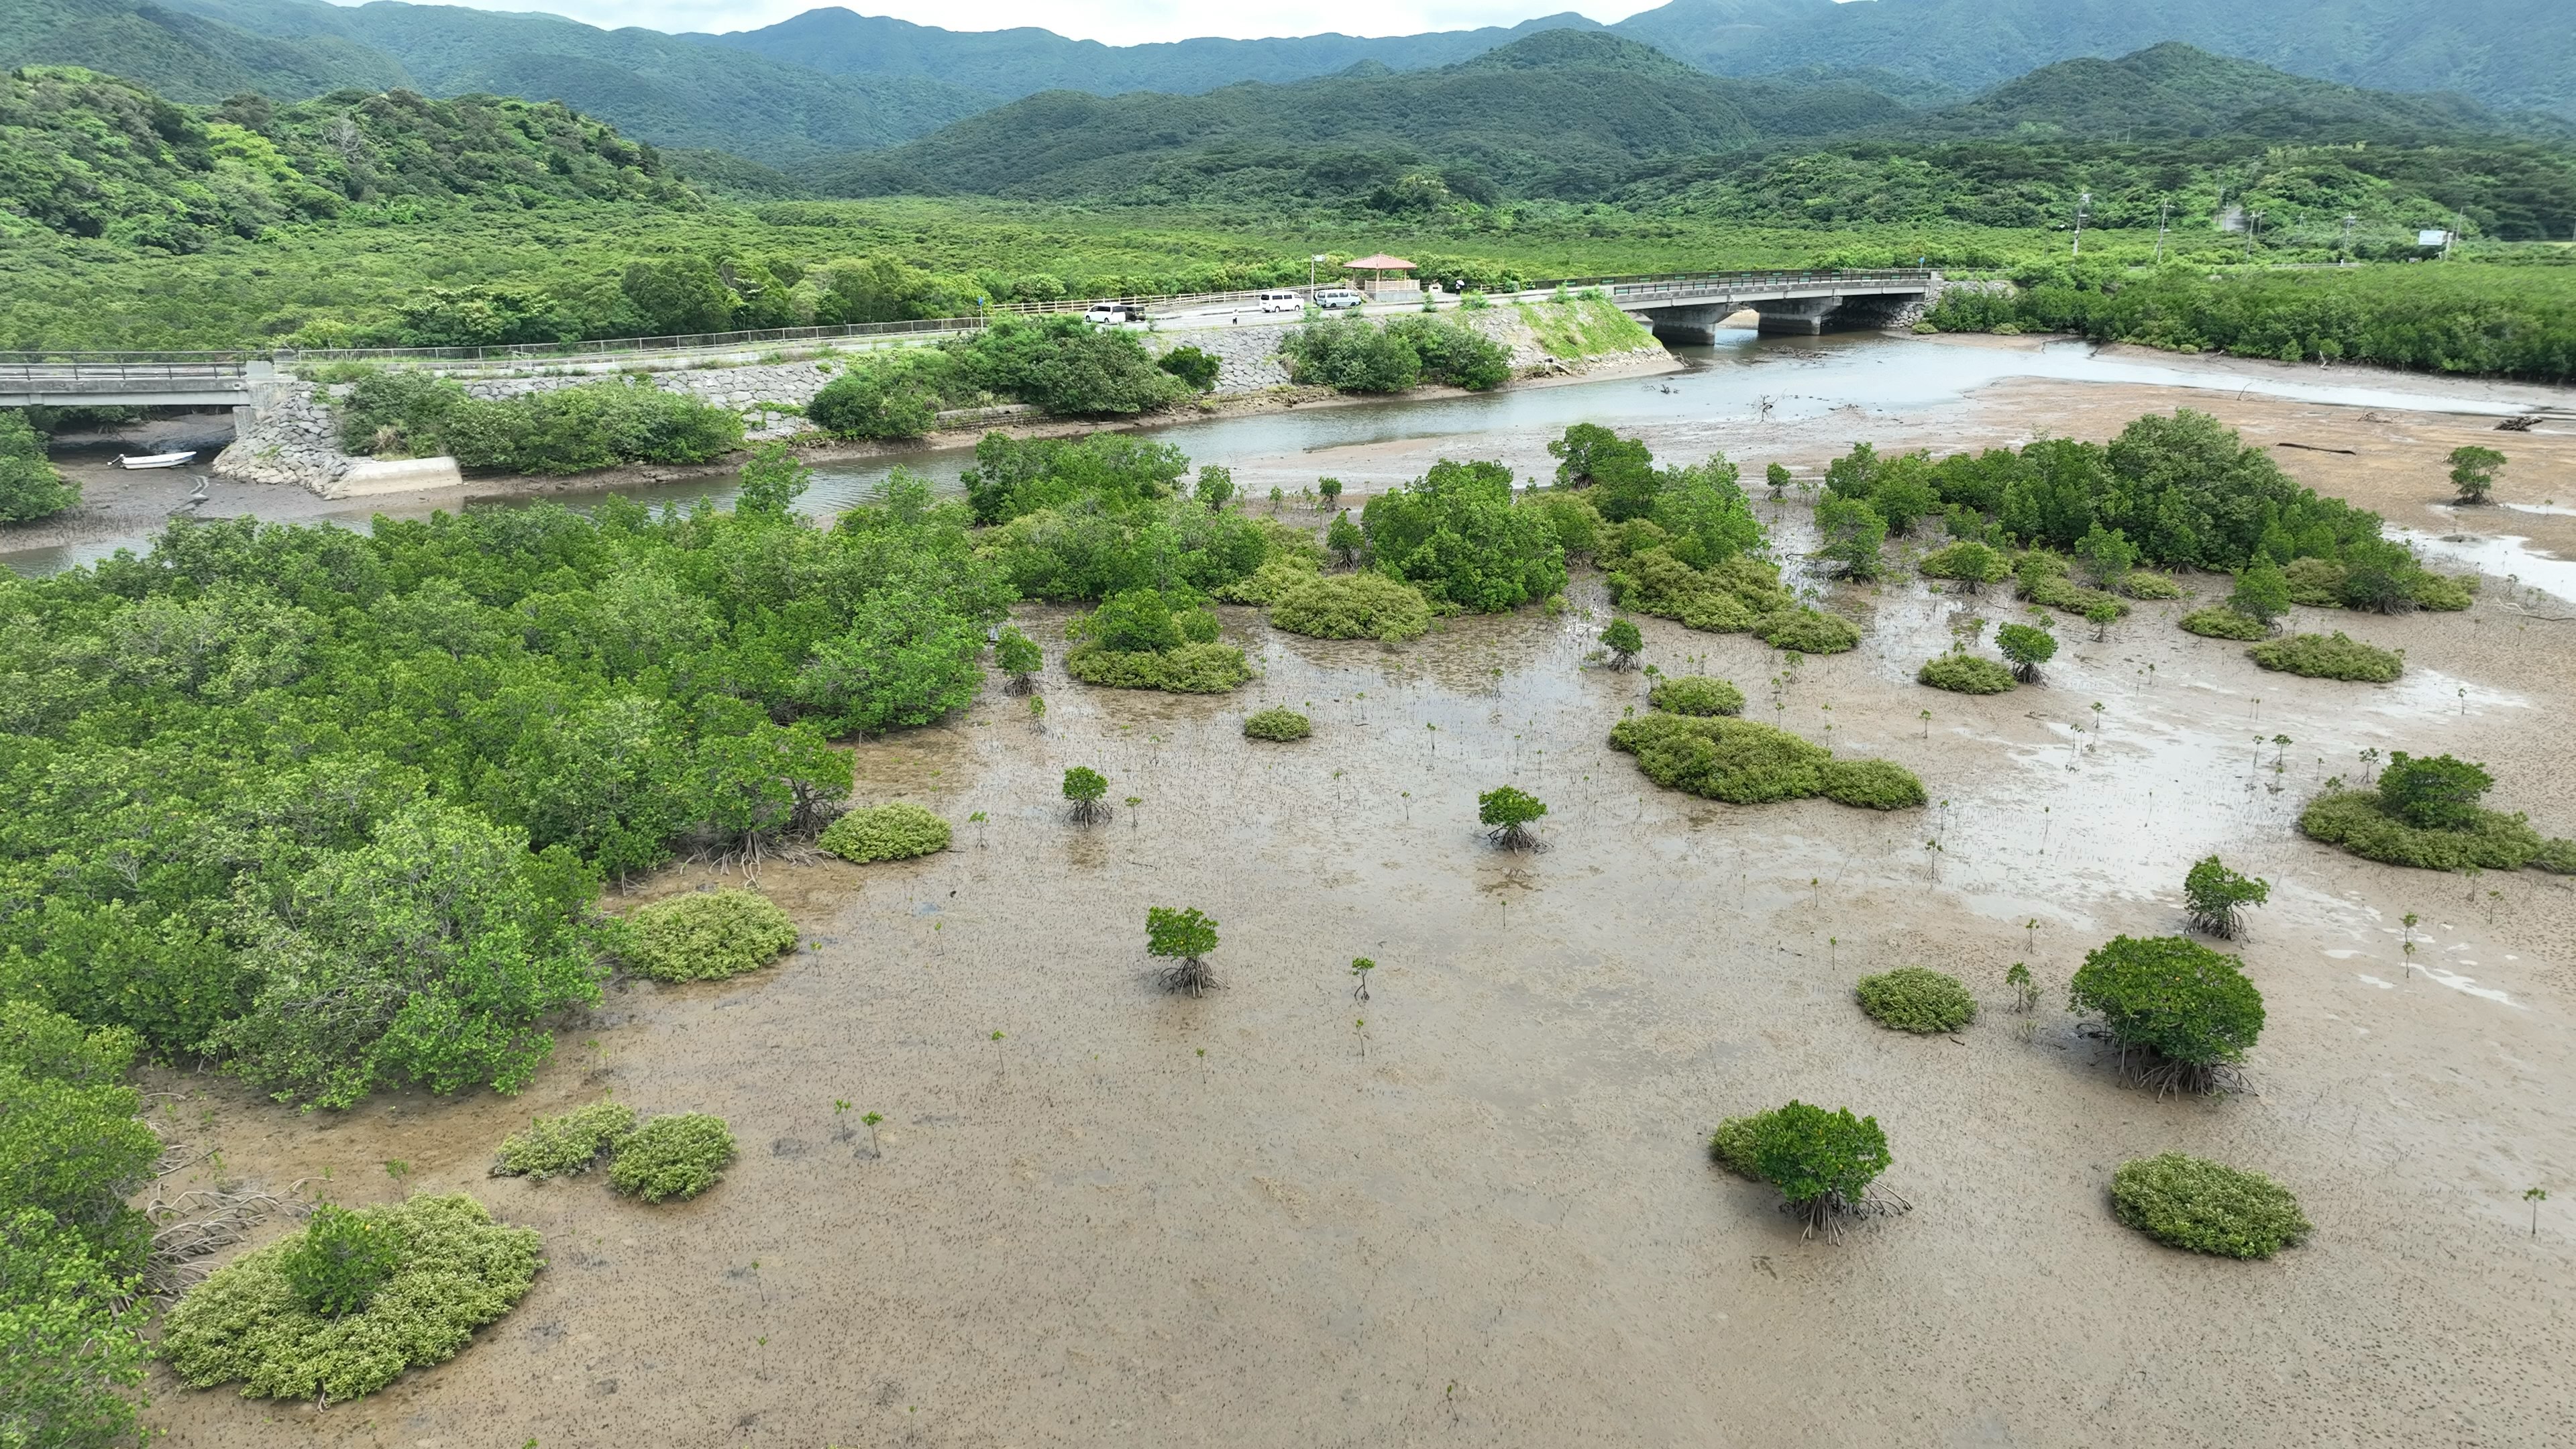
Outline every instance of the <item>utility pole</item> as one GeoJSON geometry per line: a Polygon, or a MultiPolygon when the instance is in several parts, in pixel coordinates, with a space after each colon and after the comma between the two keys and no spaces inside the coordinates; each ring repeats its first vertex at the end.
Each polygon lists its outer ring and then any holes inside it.
{"type": "Polygon", "coordinates": [[[2090,200],[2090,191],[2080,192],[2078,205],[2075,215],[2072,255],[2080,257],[2081,236],[2086,210],[2090,200]]]}
{"type": "Polygon", "coordinates": [[[2342,251],[2347,264],[2351,259],[2351,233],[2357,218],[2355,214],[2347,213],[2343,221],[2342,251]]]}
{"type": "Polygon", "coordinates": [[[2254,252],[2260,221],[2263,215],[2260,210],[2246,212],[2247,225],[2246,230],[2247,240],[2246,255],[2250,261],[2254,252]]]}
{"type": "Polygon", "coordinates": [[[1328,259],[1326,254],[1310,254],[1310,271],[1309,302],[1310,306],[1314,304],[1316,292],[1316,267],[1328,259]]]}
{"type": "Polygon", "coordinates": [[[2160,206],[2159,231],[2155,251],[2155,263],[2160,265],[2162,250],[2165,242],[2171,202],[2168,196],[2160,206]]]}

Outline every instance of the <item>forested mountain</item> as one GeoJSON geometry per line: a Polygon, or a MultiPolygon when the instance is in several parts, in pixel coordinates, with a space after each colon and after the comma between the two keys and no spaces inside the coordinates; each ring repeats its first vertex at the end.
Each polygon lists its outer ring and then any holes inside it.
{"type": "Polygon", "coordinates": [[[2391,91],[2455,91],[2497,107],[2547,110],[2576,117],[2576,31],[2563,0],[2099,0],[1674,0],[1609,27],[1716,72],[1739,75],[1768,74],[1803,66],[1872,66],[1976,89],[2064,59],[2124,55],[2171,39],[2313,77],[2391,91]]]}
{"type": "Polygon", "coordinates": [[[102,238],[149,251],[189,254],[224,236],[252,237],[281,222],[325,219],[365,209],[377,219],[404,219],[407,203],[469,201],[512,209],[549,200],[624,200],[694,209],[702,203],[649,145],[636,144],[560,105],[484,97],[435,102],[413,94],[345,91],[283,107],[248,94],[211,111],[173,103],[128,83],[76,68],[25,67],[0,80],[0,233],[102,238]]]}
{"type": "Polygon", "coordinates": [[[808,179],[827,195],[972,194],[1141,200],[1191,196],[1312,196],[1394,189],[1396,208],[1437,206],[1452,196],[1488,203],[1505,192],[1577,195],[1599,190],[1641,158],[1735,149],[1769,138],[1824,135],[1883,123],[1907,113],[1900,103],[1850,84],[1773,84],[1711,77],[1641,44],[1596,31],[1553,30],[1436,70],[1396,73],[1367,61],[1339,75],[1285,85],[1246,83],[1193,97],[1139,92],[1107,99],[1069,90],[1044,93],[958,123],[922,141],[808,170],[808,179]]]}
{"type": "Polygon", "coordinates": [[[1512,25],[1376,39],[1333,34],[1251,40],[1200,38],[1167,43],[1116,46],[1064,37],[1034,26],[987,32],[959,32],[830,7],[808,11],[767,28],[693,37],[838,75],[925,76],[1010,98],[1059,89],[1114,95],[1138,89],[1190,95],[1249,80],[1283,83],[1337,72],[1367,60],[1401,71],[1453,63],[1545,30],[1600,28],[1598,23],[1569,11],[1512,25]]]}
{"type": "Polygon", "coordinates": [[[1908,133],[2151,140],[2214,136],[2261,136],[2309,143],[2447,135],[2572,134],[2576,126],[2532,113],[2504,115],[2455,94],[2399,95],[2296,76],[2250,61],[2215,55],[2175,41],[2111,60],[2087,58],[2058,62],[2011,80],[1965,103],[1906,123],[1908,133]]]}
{"type": "Polygon", "coordinates": [[[145,0],[12,0],[0,22],[0,66],[67,62],[118,74],[177,98],[210,102],[247,89],[290,101],[351,85],[371,90],[404,86],[442,97],[483,92],[565,102],[632,135],[668,146],[724,149],[774,164],[895,143],[987,107],[1001,98],[920,76],[832,76],[744,52],[640,29],[603,30],[551,16],[393,3],[345,7],[306,0],[180,0],[168,8],[145,0]]]}

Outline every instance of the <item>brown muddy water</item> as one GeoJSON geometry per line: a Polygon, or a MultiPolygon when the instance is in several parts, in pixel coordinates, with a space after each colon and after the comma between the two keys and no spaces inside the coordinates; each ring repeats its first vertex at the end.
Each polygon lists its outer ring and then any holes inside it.
{"type": "MultiPolygon", "coordinates": [[[[1646,682],[1585,664],[1607,600],[1581,576],[1568,613],[1463,620],[1407,647],[1303,640],[1226,611],[1263,677],[1216,700],[1094,690],[1061,676],[1056,612],[1027,614],[1051,655],[1043,725],[997,688],[953,724],[858,748],[861,800],[918,799],[958,825],[950,852],[897,866],[772,865],[759,876],[811,935],[788,961],[728,984],[617,987],[521,1097],[396,1098],[333,1117],[268,1107],[214,1076],[169,1078],[173,1135],[223,1153],[205,1172],[363,1201],[460,1188],[545,1235],[549,1265],[526,1300],[455,1360],[349,1406],[272,1405],[158,1381],[151,1415],[177,1445],[1036,1445],[2551,1444],[2571,1436],[2576,1209],[2547,1203],[2532,1236],[2524,1188],[2576,1198],[2569,883],[2534,873],[2466,879],[2364,864],[2296,836],[2298,804],[2364,749],[2450,750],[2491,765],[2500,804],[2576,834],[2568,729],[2576,646],[2552,601],[2495,587],[2469,615],[2297,619],[2408,650],[2409,675],[2386,688],[2288,678],[2173,626],[2186,604],[2145,604],[2100,642],[2071,620],[2045,687],[1971,700],[1910,682],[1974,601],[1903,582],[1837,599],[1871,623],[1860,651],[1798,667],[1755,642],[1646,619],[1646,663],[1737,680],[1753,716],[1920,772],[1937,804],[1891,816],[1814,802],[1736,809],[1656,789],[1604,737],[1646,682]],[[2247,1097],[2189,1102],[2127,1089],[2063,1007],[2070,971],[2113,933],[2178,933],[2182,873],[2211,850],[2275,885],[2242,951],[2270,1009],[2247,1097]],[[607,1091],[643,1110],[722,1113],[744,1147],[726,1182],[693,1203],[640,1207],[593,1178],[538,1185],[484,1175],[504,1132],[607,1091]],[[1910,1211],[1819,1242],[1705,1156],[1717,1120],[1795,1098],[1877,1115],[1910,1211]],[[2271,1173],[2298,1192],[2316,1236],[2269,1263],[2233,1263],[2165,1250],[2112,1221],[2106,1183],[2120,1161],[2174,1149],[2271,1173]],[[1957,1037],[1910,1038],[1875,1027],[1851,1001],[1856,976],[1910,963],[1961,975],[1986,1009],[1957,1037]],[[1199,999],[1157,990],[1142,948],[1147,906],[1198,906],[1221,921],[1220,988],[1199,999]],[[1506,782],[1548,801],[1542,854],[1504,855],[1479,838],[1475,794],[1506,782]],[[1103,826],[1069,825],[1056,787],[1072,764],[1102,768],[1118,812],[1103,826]],[[1315,736],[1288,747],[1244,741],[1242,717],[1273,702],[1308,711],[1315,736]],[[2013,1015],[2002,974],[2022,960],[2048,990],[2032,1018],[2013,1015]],[[2423,916],[2411,969],[2399,942],[2405,912],[2423,916]],[[1381,963],[1356,1002],[1348,962],[1381,963]]],[[[629,900],[710,882],[703,869],[670,871],[629,900]]],[[[1786,548],[1805,538],[1795,501],[1772,514],[1786,548]]]]}

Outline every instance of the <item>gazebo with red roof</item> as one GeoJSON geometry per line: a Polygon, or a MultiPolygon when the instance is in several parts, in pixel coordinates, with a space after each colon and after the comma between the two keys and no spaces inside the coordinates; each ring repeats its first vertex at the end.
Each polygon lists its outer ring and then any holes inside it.
{"type": "Polygon", "coordinates": [[[1390,281],[1385,274],[1391,272],[1411,272],[1417,265],[1408,260],[1381,253],[1355,259],[1343,264],[1345,270],[1352,273],[1368,272],[1371,276],[1356,284],[1360,290],[1374,296],[1389,291],[1412,291],[1417,289],[1412,277],[1399,276],[1390,281]]]}

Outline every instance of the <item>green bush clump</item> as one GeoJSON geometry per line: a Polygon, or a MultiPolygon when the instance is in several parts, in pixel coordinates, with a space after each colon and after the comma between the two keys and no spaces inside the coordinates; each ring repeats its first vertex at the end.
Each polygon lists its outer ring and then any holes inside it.
{"type": "Polygon", "coordinates": [[[1549,520],[1535,510],[1514,507],[1514,478],[1509,466],[1492,462],[1459,462],[1442,459],[1410,485],[1373,495],[1362,510],[1362,528],[1377,567],[1416,585],[1435,607],[1480,613],[1502,612],[1562,592],[1567,578],[1563,549],[1549,520]]]}
{"type": "Polygon", "coordinates": [[[1934,1034],[1953,1032],[1974,1021],[1978,1004],[1965,986],[1952,976],[1921,967],[1906,967],[1858,980],[1855,997],[1866,1014],[1886,1027],[1911,1033],[1934,1034]]]}
{"type": "Polygon", "coordinates": [[[2011,569],[2004,554],[1985,543],[1974,540],[1962,540],[1926,554],[1916,564],[1918,572],[1927,577],[1953,580],[1967,585],[1969,592],[2011,576],[2011,569]]]}
{"type": "Polygon", "coordinates": [[[468,1345],[475,1330],[500,1318],[526,1294],[540,1265],[536,1231],[501,1226],[471,1197],[456,1195],[426,1196],[357,1214],[402,1237],[402,1258],[357,1311],[338,1315],[320,1313],[298,1298],[285,1266],[302,1245],[303,1235],[254,1251],[209,1276],[172,1308],[163,1323],[162,1354],[182,1379],[199,1388],[239,1380],[245,1397],[343,1402],[381,1389],[406,1369],[444,1362],[468,1345]]]}
{"type": "Polygon", "coordinates": [[[545,1177],[579,1175],[591,1169],[635,1123],[635,1112],[623,1104],[604,1100],[552,1117],[536,1117],[529,1128],[505,1137],[491,1175],[545,1177]]]}
{"type": "Polygon", "coordinates": [[[81,502],[80,484],[63,478],[47,458],[44,438],[29,425],[22,410],[0,411],[0,525],[26,522],[57,514],[81,502]]]}
{"type": "Polygon", "coordinates": [[[1746,703],[1744,694],[1729,681],[1705,676],[1669,676],[1658,680],[1649,691],[1649,703],[1652,708],[1681,716],[1701,717],[1740,716],[1746,703]]]}
{"type": "Polygon", "coordinates": [[[436,426],[437,443],[467,471],[559,475],[601,470],[624,462],[697,463],[709,461],[742,447],[745,429],[740,415],[687,393],[664,391],[641,377],[538,391],[495,402],[467,397],[455,402],[436,426]]]}
{"type": "Polygon", "coordinates": [[[1761,1181],[1762,1176],[1755,1147],[1759,1125],[1765,1113],[1723,1119],[1712,1134],[1709,1146],[1712,1160],[1737,1176],[1750,1180],[1761,1181]]]}
{"type": "Polygon", "coordinates": [[[1311,559],[1292,557],[1275,557],[1265,561],[1252,573],[1214,589],[1213,596],[1221,602],[1252,605],[1270,605],[1295,586],[1320,577],[1319,565],[1311,559]]]}
{"type": "Polygon", "coordinates": [[[2412,598],[2417,607],[2430,611],[2445,612],[2465,611],[2473,606],[2478,581],[2474,575],[2446,576],[2427,571],[2414,576],[2411,586],[2412,598]]]}
{"type": "Polygon", "coordinates": [[[2175,600],[2184,596],[2180,585],[2165,575],[2146,570],[2134,570],[2121,577],[2116,591],[2133,599],[2157,601],[2175,600]]]}
{"type": "Polygon", "coordinates": [[[1412,639],[1428,632],[1433,618],[1430,604],[1416,587],[1373,571],[1325,576],[1310,573],[1288,582],[1272,600],[1268,618],[1273,627],[1308,637],[1338,639],[1370,638],[1392,643],[1412,639]]]}
{"type": "Polygon", "coordinates": [[[1862,632],[1857,624],[1843,616],[1804,607],[1776,611],[1757,620],[1752,628],[1755,635],[1773,647],[1814,656],[1849,651],[1857,646],[1862,632]]]}
{"type": "Polygon", "coordinates": [[[817,843],[821,850],[856,864],[907,859],[947,850],[953,831],[948,821],[923,806],[898,801],[847,812],[824,830],[817,843]]]}
{"type": "Polygon", "coordinates": [[[845,361],[841,373],[825,384],[806,405],[806,416],[819,427],[839,437],[892,440],[922,437],[936,425],[937,414],[950,404],[947,394],[954,388],[954,367],[949,355],[937,349],[895,348],[853,356],[845,361]]]}
{"type": "Polygon", "coordinates": [[[398,1221],[381,1213],[353,1212],[326,1202],[318,1205],[309,1218],[304,1232],[287,1241],[277,1267],[299,1304],[317,1314],[335,1319],[363,1309],[406,1257],[410,1245],[398,1221]]]}
{"type": "Polygon", "coordinates": [[[1885,811],[1918,807],[1926,804],[1928,796],[1917,775],[1889,761],[1874,759],[1828,759],[1818,766],[1820,792],[1825,798],[1847,806],[1885,811]]]}
{"type": "Polygon", "coordinates": [[[2204,637],[2242,641],[2262,640],[2269,636],[2271,630],[2262,622],[2242,614],[2224,605],[2212,605],[2184,614],[2178,625],[2186,631],[2204,637]]]}
{"type": "Polygon", "coordinates": [[[2378,683],[2394,682],[2403,671],[2402,654],[2355,641],[2338,630],[2331,635],[2305,634],[2255,644],[2246,652],[2262,668],[2316,678],[2378,683]]]}
{"type": "Polygon", "coordinates": [[[1928,660],[1917,672],[1918,683],[1948,691],[1974,695],[1990,695],[2009,691],[2016,686],[2012,671],[2000,663],[1960,651],[1954,651],[1928,660]]]}
{"type": "Polygon", "coordinates": [[[693,1198],[717,1183],[736,1154],[736,1143],[722,1118],[696,1112],[651,1117],[615,1141],[609,1172],[613,1189],[649,1203],[693,1198]]]}
{"type": "Polygon", "coordinates": [[[724,979],[766,966],[795,945],[798,932],[783,910],[760,894],[751,890],[721,889],[694,893],[642,906],[626,917],[622,956],[637,975],[664,982],[724,979]]]}
{"type": "Polygon", "coordinates": [[[2372,861],[2424,869],[2456,872],[2468,870],[2514,870],[2536,862],[2550,847],[2522,815],[2480,810],[2468,825],[2455,828],[2426,828],[2408,824],[2389,810],[2380,794],[2370,791],[2336,791],[2318,795],[2302,812],[2298,826],[2305,835],[2372,861]]]}
{"type": "Polygon", "coordinates": [[[2530,867],[2557,874],[2576,874],[2576,840],[2565,838],[2553,838],[2546,841],[2529,862],[2530,867]]]}
{"type": "Polygon", "coordinates": [[[1211,392],[1219,378],[1222,365],[1217,357],[1195,346],[1183,345],[1163,354],[1155,363],[1160,369],[1178,378],[1196,392],[1211,392]]]}
{"type": "Polygon", "coordinates": [[[1327,385],[1346,392],[1398,393],[1429,379],[1473,390],[1488,390],[1509,378],[1509,352],[1471,327],[1421,316],[1390,319],[1382,327],[1353,312],[1337,320],[1316,322],[1290,331],[1279,347],[1297,383],[1327,385]]]}
{"type": "Polygon", "coordinates": [[[1066,627],[1068,638],[1078,641],[1064,659],[1068,675],[1086,682],[1108,687],[1202,693],[1225,693],[1253,676],[1242,650],[1219,642],[1219,624],[1214,614],[1184,594],[1143,587],[1112,594],[1092,613],[1079,617],[1066,627]]]}
{"type": "Polygon", "coordinates": [[[1856,1118],[1847,1108],[1831,1112],[1794,1100],[1753,1120],[1753,1157],[1761,1176],[1779,1188],[1789,1209],[1805,1221],[1808,1232],[1833,1228],[1838,1218],[1861,1207],[1869,1185],[1893,1161],[1875,1118],[1856,1118]]]}
{"type": "Polygon", "coordinates": [[[2133,938],[2121,936],[2090,953],[2071,981],[2070,1009],[2100,1016],[2112,1040],[2121,1048],[2124,1067],[2132,1051],[2143,1055],[2142,1079],[2159,1090],[2213,1091],[2228,1082],[2265,1025],[2262,994],[2244,975],[2239,960],[2180,937],[2133,938]]]}
{"type": "Polygon", "coordinates": [[[2270,1178],[2177,1152],[2125,1162],[2114,1174],[2110,1193],[2117,1220],[2170,1246],[2232,1259],[2263,1259],[2304,1240],[2313,1231],[2292,1194],[2270,1178]]]}
{"type": "Polygon", "coordinates": [[[1828,751],[1788,732],[1758,722],[1720,717],[1693,717],[1657,712],[1622,719],[1610,734],[1611,747],[1635,755],[1642,771],[1661,785],[1733,804],[1753,804],[1826,795],[1843,803],[1890,809],[1923,802],[1921,782],[1900,767],[1880,761],[1835,761],[1828,751]]]}
{"type": "Polygon", "coordinates": [[[1248,716],[1242,730],[1247,738],[1276,742],[1291,742],[1309,737],[1312,732],[1311,721],[1302,714],[1284,707],[1273,707],[1248,716]]]}
{"type": "Polygon", "coordinates": [[[2340,608],[2348,573],[2344,565],[2322,557],[2305,557],[2292,560],[2281,569],[2291,603],[2309,607],[2324,608],[2340,608]]]}
{"type": "Polygon", "coordinates": [[[2068,574],[2066,560],[2052,553],[2036,550],[2023,554],[2015,569],[2018,595],[2034,603],[2080,615],[2089,615],[2097,606],[2111,606],[2119,617],[2129,613],[2129,606],[2109,591],[2077,585],[2068,574]]]}
{"type": "Polygon", "coordinates": [[[1680,621],[1685,627],[1702,632],[1749,632],[1767,615],[1793,607],[1793,598],[1778,587],[1778,567],[1766,561],[1740,554],[1705,568],[1695,568],[1675,557],[1661,541],[1664,531],[1648,518],[1612,530],[1617,547],[1604,553],[1610,597],[1624,610],[1680,621]]]}

